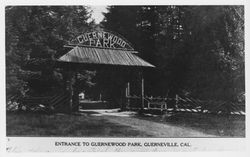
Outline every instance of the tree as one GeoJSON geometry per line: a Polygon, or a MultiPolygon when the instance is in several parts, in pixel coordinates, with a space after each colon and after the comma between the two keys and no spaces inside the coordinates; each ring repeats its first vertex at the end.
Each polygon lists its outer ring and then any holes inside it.
{"type": "MultiPolygon", "coordinates": [[[[155,26],[157,23],[157,18],[156,13],[155,6],[108,6],[108,12],[104,14],[105,18],[101,23],[104,28],[118,33],[125,37],[129,41],[130,41],[135,50],[139,52],[137,55],[154,65],[156,61],[155,50],[155,35],[157,31],[155,26]]],[[[144,77],[146,77],[145,81],[146,81],[145,85],[147,85],[145,91],[151,91],[146,94],[152,94],[158,92],[152,86],[155,81],[155,75],[151,72],[156,73],[155,71],[151,71],[145,70],[144,73],[144,77]],[[150,88],[152,90],[146,90],[150,88]]],[[[121,78],[121,80],[115,80],[121,82],[132,78],[128,75],[129,78],[121,78]]],[[[138,85],[140,83],[134,79],[131,81],[133,82],[137,82],[138,85]]],[[[135,88],[136,83],[134,85],[131,89],[135,88]]],[[[136,78],[136,75],[132,77],[136,78]]],[[[135,94],[139,94],[138,92],[135,94]]]]}
{"type": "Polygon", "coordinates": [[[108,8],[109,12],[105,14],[105,18],[102,24],[106,28],[116,31],[124,36],[131,41],[137,51],[139,51],[142,58],[154,64],[157,68],[154,72],[150,71],[145,73],[146,86],[150,84],[146,90],[148,94],[166,95],[170,94],[172,97],[176,94],[189,94],[195,97],[206,99],[211,99],[236,101],[239,94],[244,93],[244,10],[243,6],[133,6],[112,6],[108,8]]]}
{"type": "Polygon", "coordinates": [[[6,64],[7,94],[13,94],[18,89],[22,90],[20,92],[32,95],[48,95],[48,93],[61,89],[63,85],[63,74],[61,70],[54,67],[54,59],[69,51],[63,47],[67,42],[81,32],[92,27],[93,22],[88,22],[90,15],[86,7],[84,6],[59,6],[9,6],[4,9],[6,9],[6,64]],[[26,86],[25,90],[22,89],[26,86]]]}

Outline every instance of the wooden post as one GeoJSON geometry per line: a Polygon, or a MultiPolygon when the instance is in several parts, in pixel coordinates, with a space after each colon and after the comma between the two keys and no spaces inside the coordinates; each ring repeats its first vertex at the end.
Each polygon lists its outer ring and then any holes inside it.
{"type": "Polygon", "coordinates": [[[73,111],[79,111],[79,89],[78,85],[79,87],[78,83],[79,85],[78,76],[77,78],[78,73],[76,71],[74,74],[74,84],[73,88],[74,86],[73,91],[73,106],[72,104],[73,108],[72,106],[73,111]]]}
{"type": "Polygon", "coordinates": [[[72,100],[73,94],[73,82],[72,78],[73,78],[72,72],[69,72],[67,84],[67,89],[69,93],[69,106],[67,112],[71,113],[72,112],[73,102],[73,98],[72,100]]]}
{"type": "Polygon", "coordinates": [[[127,92],[129,93],[127,93],[129,97],[130,95],[130,82],[128,82],[127,85],[127,92]]]}
{"type": "Polygon", "coordinates": [[[178,99],[178,95],[176,93],[176,99],[175,97],[176,102],[174,106],[174,112],[175,110],[175,113],[178,106],[178,102],[179,104],[178,99]]]}
{"type": "Polygon", "coordinates": [[[126,92],[127,104],[127,108],[131,107],[130,106],[130,83],[129,82],[127,83],[126,92]]]}
{"type": "Polygon", "coordinates": [[[100,92],[99,97],[99,101],[102,101],[102,94],[100,92]]]}
{"type": "Polygon", "coordinates": [[[127,99],[128,95],[128,89],[126,85],[125,92],[125,96],[127,99]]]}
{"type": "Polygon", "coordinates": [[[143,111],[144,107],[144,82],[143,73],[142,72],[140,73],[141,77],[141,108],[143,111]]]}

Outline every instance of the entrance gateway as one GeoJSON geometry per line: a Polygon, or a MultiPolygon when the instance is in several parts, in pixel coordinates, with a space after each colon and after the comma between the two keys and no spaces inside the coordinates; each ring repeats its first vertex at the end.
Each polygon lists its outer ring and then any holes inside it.
{"type": "Polygon", "coordinates": [[[130,44],[121,37],[118,36],[106,31],[91,31],[93,32],[88,32],[77,36],[77,44],[81,44],[85,46],[97,47],[104,48],[125,49],[129,50],[133,50],[133,49],[130,44]]]}
{"type": "MultiPolygon", "coordinates": [[[[57,59],[57,67],[62,68],[67,72],[67,79],[66,92],[68,96],[67,103],[63,104],[69,104],[64,106],[64,110],[70,112],[74,111],[78,111],[79,107],[79,89],[77,89],[77,74],[80,69],[92,69],[92,70],[118,68],[123,68],[126,70],[135,70],[139,71],[141,86],[140,92],[141,106],[140,106],[143,110],[144,106],[144,81],[142,72],[144,68],[154,68],[155,66],[147,62],[141,58],[136,55],[138,52],[134,50],[130,43],[126,39],[121,36],[109,31],[99,29],[97,30],[88,31],[84,33],[79,35],[64,46],[72,48],[70,51],[57,59]]],[[[130,96],[130,85],[128,81],[126,89],[126,96],[130,96]]]]}

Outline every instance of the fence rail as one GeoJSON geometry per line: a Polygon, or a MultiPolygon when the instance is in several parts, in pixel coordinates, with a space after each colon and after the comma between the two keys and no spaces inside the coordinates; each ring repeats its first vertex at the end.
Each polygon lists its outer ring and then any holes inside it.
{"type": "MultiPolygon", "coordinates": [[[[176,98],[160,97],[149,97],[147,96],[143,98],[145,104],[143,108],[151,110],[169,111],[184,112],[206,113],[221,114],[232,114],[245,115],[245,103],[235,103],[227,101],[220,101],[208,100],[208,101],[192,98],[192,97],[176,95],[176,98]]],[[[63,93],[59,93],[49,97],[32,97],[20,98],[22,105],[29,109],[30,109],[42,106],[50,110],[58,111],[67,109],[67,106],[69,106],[70,98],[69,93],[65,92],[63,93]]],[[[141,108],[142,100],[140,96],[133,95],[133,96],[126,96],[127,102],[126,108],[131,109],[141,108]]],[[[13,99],[14,96],[6,98],[9,100],[13,99]]]]}
{"type": "Polygon", "coordinates": [[[40,110],[40,109],[48,111],[61,111],[65,110],[65,107],[68,106],[69,102],[69,94],[66,92],[62,93],[59,93],[52,96],[42,97],[26,97],[22,98],[20,102],[21,104],[21,108],[23,108],[27,110],[40,110]]]}
{"type": "MultiPolygon", "coordinates": [[[[185,112],[203,113],[224,114],[232,114],[245,115],[245,105],[243,104],[230,102],[228,101],[218,101],[210,100],[208,101],[192,98],[193,97],[175,95],[177,96],[175,98],[159,97],[144,97],[144,101],[146,105],[144,107],[145,109],[154,110],[168,111],[185,112]]],[[[136,106],[133,102],[137,103],[137,106],[139,109],[138,104],[140,105],[140,101],[138,101],[142,98],[138,96],[133,95],[135,96],[127,96],[128,101],[126,102],[129,102],[128,108],[136,108],[135,106],[136,106]]]]}

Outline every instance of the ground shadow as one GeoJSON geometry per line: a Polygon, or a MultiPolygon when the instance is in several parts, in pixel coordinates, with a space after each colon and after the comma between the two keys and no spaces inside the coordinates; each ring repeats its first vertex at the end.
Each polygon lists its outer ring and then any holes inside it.
{"type": "Polygon", "coordinates": [[[86,115],[77,115],[59,114],[55,114],[51,115],[40,113],[31,113],[21,112],[23,113],[15,112],[8,112],[6,118],[6,132],[7,136],[15,136],[36,137],[45,137],[49,136],[58,137],[149,137],[151,136],[142,131],[136,130],[130,126],[126,126],[112,123],[106,120],[101,117],[95,116],[88,116],[88,114],[95,114],[96,112],[91,111],[86,113],[86,115]]]}
{"type": "Polygon", "coordinates": [[[182,112],[167,116],[157,116],[141,115],[137,115],[137,117],[146,120],[177,126],[189,128],[206,133],[207,134],[215,135],[225,137],[245,137],[245,116],[239,115],[221,115],[211,114],[191,113],[187,113],[182,112]]]}

